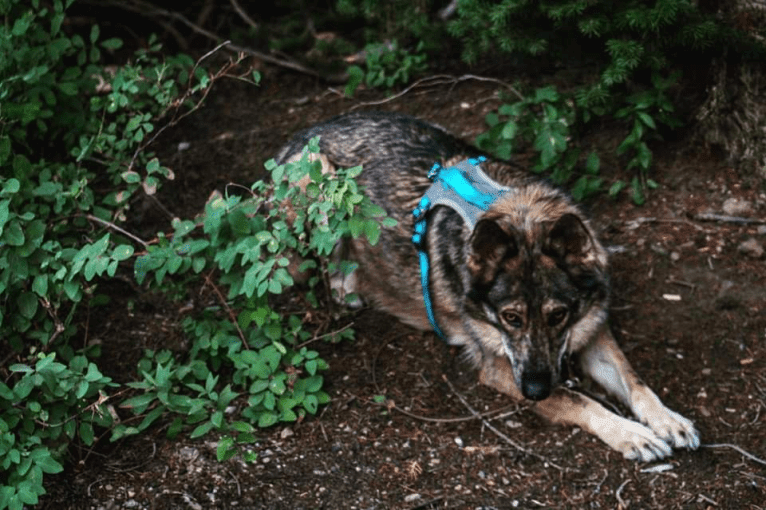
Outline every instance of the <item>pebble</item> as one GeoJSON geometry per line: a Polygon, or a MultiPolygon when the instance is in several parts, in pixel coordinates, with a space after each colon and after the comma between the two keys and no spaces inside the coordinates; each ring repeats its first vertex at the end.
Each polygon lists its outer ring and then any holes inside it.
{"type": "Polygon", "coordinates": [[[747,256],[752,258],[759,259],[764,256],[764,248],[759,241],[754,238],[750,238],[740,244],[738,248],[739,252],[747,256]]]}
{"type": "Polygon", "coordinates": [[[407,503],[411,503],[418,500],[422,497],[419,493],[414,493],[409,495],[405,496],[404,501],[407,503]]]}
{"type": "Polygon", "coordinates": [[[722,209],[725,214],[733,216],[747,216],[752,212],[753,208],[752,203],[746,200],[738,199],[733,197],[724,201],[722,209]]]}

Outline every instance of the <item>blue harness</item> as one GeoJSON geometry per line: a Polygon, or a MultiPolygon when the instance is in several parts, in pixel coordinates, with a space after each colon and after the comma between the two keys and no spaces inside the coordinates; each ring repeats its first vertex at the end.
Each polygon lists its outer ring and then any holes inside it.
{"type": "Polygon", "coordinates": [[[468,228],[472,231],[480,216],[499,198],[511,189],[496,183],[485,174],[479,165],[487,159],[481,156],[466,160],[452,167],[444,168],[438,163],[434,164],[428,174],[429,179],[433,182],[413,212],[415,219],[413,241],[418,251],[421,273],[421,282],[425,307],[430,322],[434,330],[440,337],[445,338],[435,319],[429,286],[430,263],[425,245],[425,236],[427,228],[427,212],[436,205],[443,205],[449,207],[459,214],[468,228]]]}

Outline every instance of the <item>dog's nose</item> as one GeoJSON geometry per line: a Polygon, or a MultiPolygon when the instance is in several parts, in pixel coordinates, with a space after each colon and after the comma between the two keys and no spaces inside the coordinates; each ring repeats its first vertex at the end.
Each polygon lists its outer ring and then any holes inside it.
{"type": "Polygon", "coordinates": [[[538,401],[543,400],[549,396],[551,392],[551,386],[552,375],[550,371],[537,371],[533,372],[524,372],[522,376],[522,394],[527,399],[538,401]]]}

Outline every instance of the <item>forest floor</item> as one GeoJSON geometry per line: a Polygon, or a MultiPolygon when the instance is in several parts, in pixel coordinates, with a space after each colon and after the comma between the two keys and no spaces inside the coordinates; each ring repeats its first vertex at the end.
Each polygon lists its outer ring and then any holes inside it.
{"type": "MultiPolygon", "coordinates": [[[[222,464],[215,460],[216,438],[167,440],[162,426],[142,435],[93,450],[73,448],[64,474],[46,478],[47,493],[39,507],[54,509],[241,509],[634,508],[730,508],[756,510],[766,508],[766,468],[735,448],[766,458],[766,262],[750,246],[766,244],[765,227],[698,220],[698,213],[725,213],[739,200],[739,216],[766,218],[764,183],[738,173],[706,148],[685,140],[654,143],[654,178],[660,185],[640,207],[624,195],[614,201],[603,194],[586,205],[612,256],[613,299],[611,312],[613,328],[635,369],[670,407],[696,422],[704,445],[698,451],[678,451],[667,461],[645,464],[628,461],[585,432],[567,427],[549,425],[525,408],[478,384],[476,372],[433,334],[417,332],[372,309],[353,315],[356,341],[315,346],[330,365],[323,378],[333,400],[314,417],[259,432],[258,459],[250,465],[236,457],[222,464]],[[483,414],[511,443],[474,418],[460,397],[483,414]],[[408,414],[379,406],[372,398],[384,394],[408,414]]],[[[148,204],[137,226],[152,232],[169,229],[169,216],[190,217],[202,210],[209,193],[230,183],[248,185],[262,175],[263,164],[294,131],[353,108],[380,109],[408,113],[443,126],[469,141],[485,129],[484,115],[501,104],[497,83],[468,79],[420,87],[391,100],[381,91],[361,91],[353,100],[313,78],[266,69],[259,87],[229,81],[214,89],[204,107],[170,131],[157,150],[177,176],[157,194],[162,208],[148,204]]],[[[128,284],[114,283],[101,289],[113,298],[108,308],[91,319],[89,335],[104,342],[103,372],[123,381],[145,349],[183,345],[180,306],[128,284]]],[[[606,125],[583,142],[611,155],[623,132],[606,125]]],[[[631,178],[618,159],[602,159],[602,173],[607,181],[631,178]]]]}

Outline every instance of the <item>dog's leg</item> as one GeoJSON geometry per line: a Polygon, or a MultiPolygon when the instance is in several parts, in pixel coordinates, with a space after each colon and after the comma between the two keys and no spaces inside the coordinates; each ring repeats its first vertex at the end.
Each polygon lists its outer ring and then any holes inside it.
{"type": "MultiPolygon", "coordinates": [[[[596,436],[613,449],[623,454],[625,458],[647,462],[669,456],[672,452],[670,446],[647,427],[639,423],[619,416],[609,411],[593,399],[560,386],[546,399],[536,403],[533,410],[551,422],[574,425],[596,436]]],[[[521,393],[515,384],[510,363],[505,358],[496,357],[485,362],[480,373],[480,381],[518,400],[523,400],[521,393]]]]}
{"type": "Polygon", "coordinates": [[[606,325],[592,342],[580,352],[581,369],[605,389],[618,398],[631,409],[640,422],[648,426],[659,437],[674,447],[697,448],[700,443],[698,433],[691,421],[664,406],[658,396],[638,377],[614,339],[606,325]]]}

